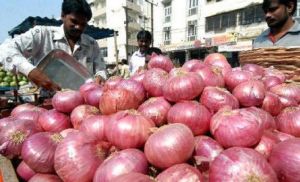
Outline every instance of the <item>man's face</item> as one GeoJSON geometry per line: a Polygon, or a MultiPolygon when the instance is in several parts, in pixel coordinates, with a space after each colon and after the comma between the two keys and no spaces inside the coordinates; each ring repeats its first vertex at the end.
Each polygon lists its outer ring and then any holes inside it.
{"type": "Polygon", "coordinates": [[[269,3],[267,3],[267,6],[263,7],[263,9],[265,13],[265,19],[267,23],[270,28],[277,28],[282,26],[288,20],[289,16],[288,9],[284,4],[281,4],[277,1],[279,0],[273,0],[269,3]]]}
{"type": "Polygon", "coordinates": [[[141,52],[143,53],[148,49],[149,49],[151,42],[150,40],[144,39],[139,39],[138,41],[138,45],[141,52]]]}
{"type": "Polygon", "coordinates": [[[80,37],[87,25],[88,20],[87,19],[84,15],[80,14],[72,13],[68,14],[62,14],[62,20],[64,25],[64,29],[66,37],[75,40],[79,40],[80,37]]]}

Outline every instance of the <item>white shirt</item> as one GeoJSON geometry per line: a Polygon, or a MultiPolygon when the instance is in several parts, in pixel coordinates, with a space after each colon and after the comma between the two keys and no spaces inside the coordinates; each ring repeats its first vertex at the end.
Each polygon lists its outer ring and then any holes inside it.
{"type": "Polygon", "coordinates": [[[133,75],[140,67],[144,67],[145,63],[145,54],[142,54],[139,49],[138,51],[135,51],[132,56],[129,62],[129,65],[130,75],[133,75]]]}
{"type": "Polygon", "coordinates": [[[4,67],[4,69],[12,71],[12,70],[16,69],[16,71],[20,72],[27,76],[28,76],[29,72],[34,69],[36,64],[51,51],[55,49],[59,49],[65,51],[71,55],[89,70],[93,74],[102,76],[105,80],[107,78],[106,71],[106,66],[103,60],[100,56],[100,52],[99,47],[96,41],[92,38],[86,34],[82,34],[80,40],[76,43],[74,47],[74,51],[72,52],[64,33],[63,26],[58,27],[50,26],[35,26],[35,27],[11,40],[4,42],[0,47],[0,52],[2,52],[2,55],[0,55],[0,62],[4,67]]]}

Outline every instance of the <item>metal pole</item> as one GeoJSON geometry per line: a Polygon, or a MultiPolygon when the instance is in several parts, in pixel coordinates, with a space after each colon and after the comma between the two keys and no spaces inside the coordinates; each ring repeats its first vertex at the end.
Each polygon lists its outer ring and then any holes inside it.
{"type": "Polygon", "coordinates": [[[115,53],[116,63],[117,71],[117,75],[119,75],[120,71],[119,73],[118,61],[119,57],[118,59],[118,55],[117,40],[117,34],[115,30],[114,33],[114,42],[115,46],[114,44],[115,48],[115,53]]]}
{"type": "MultiPolygon", "coordinates": [[[[153,18],[153,3],[151,3],[151,32],[153,38],[154,36],[154,31],[153,18]]],[[[152,41],[152,48],[153,46],[153,39],[152,41]]]]}
{"type": "Polygon", "coordinates": [[[125,19],[126,17],[125,24],[126,38],[125,48],[126,58],[127,61],[128,59],[128,8],[127,7],[123,7],[125,10],[125,19]]]}

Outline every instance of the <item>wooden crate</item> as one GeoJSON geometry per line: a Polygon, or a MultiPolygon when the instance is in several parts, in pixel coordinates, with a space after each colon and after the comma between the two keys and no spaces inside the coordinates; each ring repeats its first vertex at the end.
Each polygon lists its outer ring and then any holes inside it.
{"type": "Polygon", "coordinates": [[[240,64],[243,65],[249,63],[256,64],[260,65],[264,67],[268,67],[272,66],[277,69],[280,70],[285,73],[291,82],[296,82],[300,83],[300,48],[259,48],[261,49],[257,49],[241,52],[239,55],[240,64]]]}

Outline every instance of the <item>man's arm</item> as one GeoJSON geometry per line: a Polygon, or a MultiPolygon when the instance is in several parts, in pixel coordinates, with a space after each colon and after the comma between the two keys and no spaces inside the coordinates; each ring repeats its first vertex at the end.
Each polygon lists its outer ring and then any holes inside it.
{"type": "Polygon", "coordinates": [[[101,79],[101,81],[104,81],[108,79],[108,76],[106,68],[106,64],[105,64],[104,60],[100,54],[100,49],[96,41],[95,42],[93,48],[93,62],[94,68],[93,68],[95,72],[95,78],[97,79],[101,79]]]}

